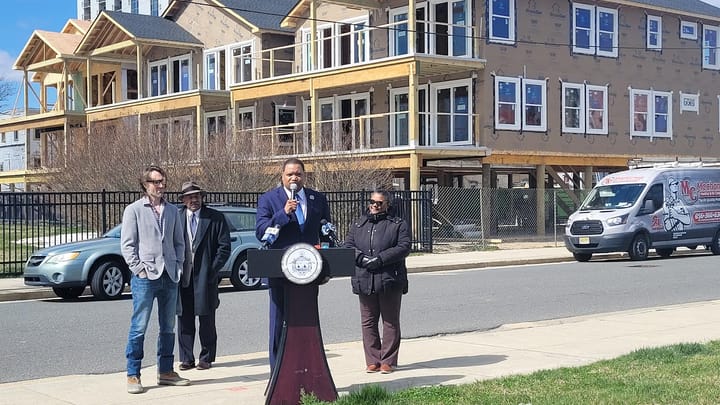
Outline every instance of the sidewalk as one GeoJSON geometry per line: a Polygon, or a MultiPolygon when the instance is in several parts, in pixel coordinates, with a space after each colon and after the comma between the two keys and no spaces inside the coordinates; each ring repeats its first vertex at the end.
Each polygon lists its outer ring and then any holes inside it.
{"type": "MultiPolygon", "coordinates": [[[[720,338],[720,300],[543,321],[506,325],[494,330],[403,340],[399,370],[389,375],[365,373],[361,341],[326,345],[327,359],[338,391],[341,395],[359,389],[368,384],[378,384],[387,389],[396,390],[418,386],[470,383],[474,381],[559,367],[573,367],[619,356],[644,347],[654,347],[683,342],[703,342],[720,338]]],[[[143,370],[143,383],[147,391],[140,395],[126,394],[125,372],[100,375],[73,375],[0,384],[0,405],[75,404],[163,404],[172,405],[195,404],[264,404],[264,392],[269,376],[266,352],[219,357],[211,370],[204,371],[192,370],[180,374],[192,380],[192,385],[187,387],[158,387],[155,380],[156,368],[150,367],[143,370]]],[[[407,266],[414,272],[568,260],[573,258],[565,248],[545,247],[537,248],[411,256],[407,266]]],[[[0,280],[0,299],[14,295],[29,297],[37,292],[28,292],[19,279],[0,280]]]]}

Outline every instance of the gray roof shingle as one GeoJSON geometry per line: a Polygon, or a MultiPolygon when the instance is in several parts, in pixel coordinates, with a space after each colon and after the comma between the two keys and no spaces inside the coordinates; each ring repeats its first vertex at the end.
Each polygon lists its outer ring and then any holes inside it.
{"type": "Polygon", "coordinates": [[[282,31],[287,31],[287,29],[281,27],[281,23],[293,7],[297,4],[298,0],[219,0],[219,3],[246,19],[251,23],[261,29],[266,29],[282,31]]]}
{"type": "Polygon", "coordinates": [[[677,10],[681,12],[680,15],[683,12],[706,15],[712,17],[720,17],[720,8],[711,5],[700,0],[634,0],[636,2],[653,6],[677,10]]]}
{"type": "Polygon", "coordinates": [[[125,13],[116,11],[107,11],[106,9],[105,14],[135,37],[139,39],[156,40],[195,44],[202,45],[202,42],[175,22],[161,17],[138,14],[125,13]]]}

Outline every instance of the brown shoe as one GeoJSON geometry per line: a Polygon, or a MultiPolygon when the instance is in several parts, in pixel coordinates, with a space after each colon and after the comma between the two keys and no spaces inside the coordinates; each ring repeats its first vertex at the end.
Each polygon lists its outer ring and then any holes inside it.
{"type": "Polygon", "coordinates": [[[199,362],[196,368],[199,370],[206,370],[211,368],[212,366],[210,362],[200,361],[199,362]]]}
{"type": "Polygon", "coordinates": [[[158,374],[158,385],[181,386],[185,386],[190,385],[190,380],[185,378],[180,377],[175,371],[169,371],[171,372],[162,373],[158,374]]]}
{"type": "Polygon", "coordinates": [[[139,376],[128,376],[127,379],[127,392],[131,394],[136,394],[143,393],[144,389],[141,383],[140,378],[139,376]]]}
{"type": "Polygon", "coordinates": [[[382,364],[380,367],[380,372],[383,374],[389,374],[393,372],[394,370],[392,366],[387,364],[382,364]]]}
{"type": "Polygon", "coordinates": [[[186,371],[195,368],[195,362],[184,362],[179,365],[179,370],[184,371],[186,371]]]}
{"type": "Polygon", "coordinates": [[[375,373],[379,371],[380,371],[380,367],[378,365],[374,364],[371,364],[366,367],[366,372],[369,373],[375,373]]]}

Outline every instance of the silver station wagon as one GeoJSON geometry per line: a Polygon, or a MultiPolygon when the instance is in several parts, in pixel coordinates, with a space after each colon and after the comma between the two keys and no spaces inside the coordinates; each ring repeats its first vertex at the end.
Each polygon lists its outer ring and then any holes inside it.
{"type": "MultiPolygon", "coordinates": [[[[130,272],[121,254],[120,241],[121,226],[119,224],[99,238],[57,245],[42,249],[33,253],[26,263],[24,271],[24,284],[31,286],[52,287],[57,296],[67,299],[77,298],[83,293],[86,287],[90,286],[93,295],[99,299],[113,299],[121,296],[130,279],[130,272]]],[[[261,245],[255,236],[255,218],[256,212],[255,208],[209,205],[214,209],[223,213],[230,228],[232,251],[229,259],[220,274],[220,280],[229,278],[236,290],[247,290],[261,288],[260,278],[249,278],[247,268],[247,250],[258,249],[261,245]]]]}

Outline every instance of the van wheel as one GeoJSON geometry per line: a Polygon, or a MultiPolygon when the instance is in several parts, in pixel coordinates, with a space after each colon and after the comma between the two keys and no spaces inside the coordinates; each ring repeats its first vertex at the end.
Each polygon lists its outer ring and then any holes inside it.
{"type": "Polygon", "coordinates": [[[657,254],[661,257],[664,258],[670,257],[674,251],[676,249],[672,248],[663,248],[661,249],[656,249],[657,254]]]}
{"type": "Polygon", "coordinates": [[[101,264],[92,276],[91,285],[91,291],[96,298],[101,300],[116,299],[122,296],[126,282],[124,277],[122,265],[116,260],[110,260],[101,264]]]}
{"type": "Polygon", "coordinates": [[[648,257],[649,243],[647,235],[642,233],[636,235],[633,239],[629,249],[628,253],[632,261],[645,261],[648,257]]]}
{"type": "Polygon", "coordinates": [[[249,277],[248,272],[247,256],[246,253],[241,253],[234,263],[232,272],[230,278],[232,284],[236,290],[250,290],[257,289],[261,283],[261,279],[249,277]]]}
{"type": "Polygon", "coordinates": [[[573,253],[574,258],[579,262],[586,262],[590,260],[592,256],[592,253],[573,253]]]}
{"type": "Polygon", "coordinates": [[[715,235],[713,239],[711,244],[710,249],[714,255],[720,255],[720,230],[718,230],[715,235]]]}

